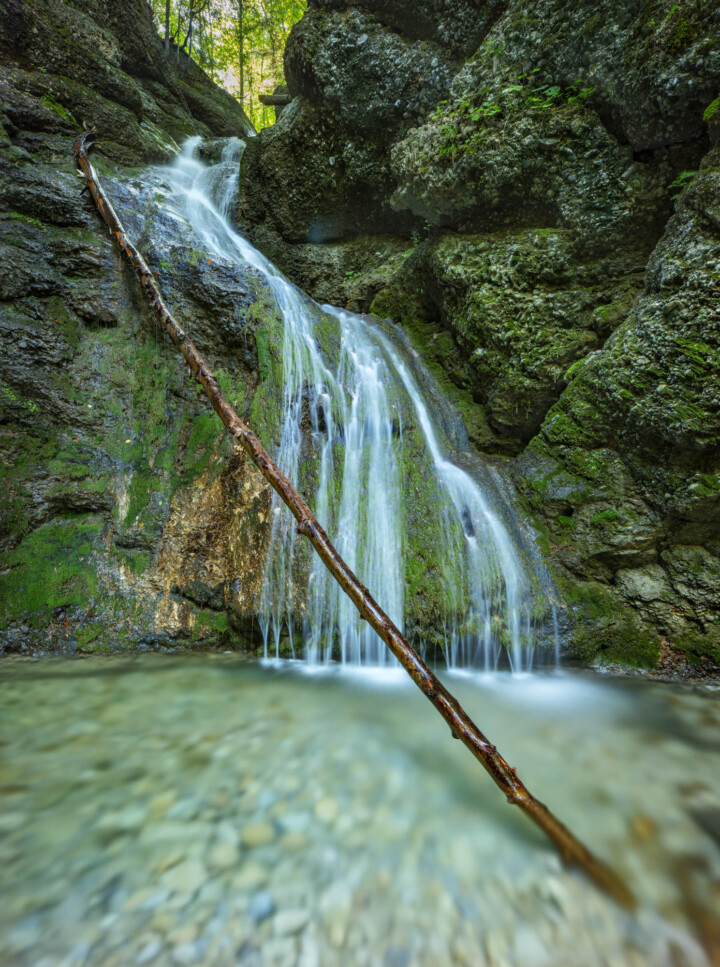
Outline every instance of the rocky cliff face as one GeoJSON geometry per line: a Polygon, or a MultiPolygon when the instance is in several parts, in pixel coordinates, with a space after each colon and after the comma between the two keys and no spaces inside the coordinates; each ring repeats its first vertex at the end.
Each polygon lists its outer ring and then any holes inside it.
{"type": "MultiPolygon", "coordinates": [[[[174,51],[167,62],[142,0],[108,3],[91,0],[2,0],[0,7],[0,343],[4,363],[0,379],[0,649],[82,649],[181,642],[216,643],[231,634],[228,618],[243,628],[256,612],[260,577],[256,563],[269,498],[259,476],[225,442],[222,429],[155,329],[75,173],[71,143],[83,124],[97,129],[104,146],[96,161],[109,183],[121,164],[125,183],[112,188],[136,240],[159,210],[128,168],[169,158],[173,138],[241,136],[252,129],[235,101],[174,51]]],[[[175,310],[218,370],[229,394],[241,409],[259,380],[253,306],[264,295],[225,266],[212,265],[168,224],[167,245],[147,251],[175,310]]]]}
{"type": "Polygon", "coordinates": [[[665,639],[692,658],[720,659],[720,154],[720,5],[717,0],[569,5],[552,0],[393,3],[316,0],[290,37],[286,53],[287,82],[294,99],[277,124],[248,145],[238,215],[255,239],[309,292],[323,300],[392,317],[406,328],[463,411],[473,443],[486,453],[515,458],[509,466],[541,533],[575,626],[571,646],[587,660],[598,654],[652,666],[665,639]]]}

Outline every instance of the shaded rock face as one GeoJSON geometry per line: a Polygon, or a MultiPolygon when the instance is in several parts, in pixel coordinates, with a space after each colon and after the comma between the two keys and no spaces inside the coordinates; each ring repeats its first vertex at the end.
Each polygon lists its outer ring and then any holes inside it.
{"type": "Polygon", "coordinates": [[[132,165],[166,157],[168,137],[178,140],[193,134],[227,137],[251,132],[252,128],[236,101],[227,93],[219,90],[199,68],[175,50],[167,61],[147,8],[140,0],[106,3],[101,0],[84,0],[73,4],[60,0],[5,0],[0,33],[0,54],[3,66],[0,91],[5,127],[17,146],[35,152],[44,141],[46,151],[51,150],[46,135],[68,136],[77,130],[77,124],[96,129],[104,144],[105,153],[120,163],[132,165]]]}
{"type": "MultiPolygon", "coordinates": [[[[458,46],[439,39],[432,4],[420,4],[421,18],[410,16],[410,6],[369,3],[358,8],[320,4],[313,6],[291,32],[285,55],[288,89],[294,100],[274,127],[261,132],[259,143],[251,142],[244,158],[244,191],[240,206],[242,221],[255,226],[255,234],[282,262],[287,243],[324,242],[350,238],[359,234],[409,233],[415,220],[388,205],[393,186],[389,164],[389,148],[415,123],[447,95],[460,53],[458,46]],[[413,24],[409,34],[403,33],[403,25],[413,24]]],[[[465,20],[473,20],[474,5],[467,4],[465,20]]]]}
{"type": "Polygon", "coordinates": [[[571,645],[587,661],[599,652],[625,661],[653,664],[663,638],[690,654],[720,657],[718,361],[718,228],[720,109],[720,3],[563,4],[556,0],[498,3],[418,4],[316,0],[292,33],[286,53],[286,77],[295,99],[279,124],[252,143],[245,168],[238,213],[250,234],[310,293],[359,311],[370,310],[401,323],[464,416],[472,443],[483,451],[516,458],[511,470],[535,520],[577,626],[571,645]]]}
{"type": "Polygon", "coordinates": [[[143,2],[5,2],[0,25],[0,259],[0,348],[4,362],[0,382],[0,650],[46,650],[220,643],[232,640],[235,629],[247,630],[258,608],[268,494],[261,477],[225,440],[222,428],[154,326],[87,195],[82,196],[72,160],[72,142],[83,121],[97,128],[105,146],[95,159],[131,235],[145,251],[173,309],[217,371],[229,396],[243,412],[259,379],[252,305],[262,296],[257,279],[241,277],[227,265],[209,264],[162,214],[161,196],[123,168],[123,184],[113,181],[117,163],[137,165],[168,157],[172,141],[197,132],[211,138],[245,134],[250,126],[235,102],[191,64],[166,61],[143,2]],[[148,227],[154,220],[162,245],[149,246],[148,227]]]}

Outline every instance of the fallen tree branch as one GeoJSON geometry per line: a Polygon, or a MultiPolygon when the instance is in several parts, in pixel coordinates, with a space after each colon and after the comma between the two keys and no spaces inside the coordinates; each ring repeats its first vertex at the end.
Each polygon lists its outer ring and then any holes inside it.
{"type": "Polygon", "coordinates": [[[624,907],[633,909],[635,901],[631,891],[612,869],[591,853],[546,807],[529,792],[516,773],[414,650],[339,555],[308,505],[275,463],[255,435],[238,416],[223,395],[217,380],[203,358],[167,309],[146,262],[128,238],[112,206],[99,183],[88,154],[94,144],[92,132],[80,135],[74,142],[75,161],[82,171],[96,206],[134,270],[157,321],[169,335],[207,395],[215,411],[233,438],[248,454],[296,519],[298,533],[308,539],[334,578],[355,605],[361,617],[369,623],[448,724],[453,738],[460,739],[483,766],[511,804],[518,805],[555,844],[565,864],[578,866],[598,885],[624,907]]]}

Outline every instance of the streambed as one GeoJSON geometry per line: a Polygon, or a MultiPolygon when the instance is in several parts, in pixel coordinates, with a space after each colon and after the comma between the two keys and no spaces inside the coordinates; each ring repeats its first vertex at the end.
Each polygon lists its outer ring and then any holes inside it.
{"type": "Polygon", "coordinates": [[[64,965],[312,965],[587,967],[594,965],[697,965],[710,963],[720,905],[720,847],[709,831],[720,812],[720,691],[605,679],[581,673],[521,676],[452,674],[446,682],[531,788],[592,847],[627,876],[642,905],[635,917],[619,911],[577,873],[564,871],[551,847],[521,814],[510,806],[425,700],[398,670],[329,669],[313,672],[300,664],[258,665],[227,655],[197,657],[150,656],[62,661],[5,660],[0,668],[0,928],[2,965],[45,967],[64,965]]]}

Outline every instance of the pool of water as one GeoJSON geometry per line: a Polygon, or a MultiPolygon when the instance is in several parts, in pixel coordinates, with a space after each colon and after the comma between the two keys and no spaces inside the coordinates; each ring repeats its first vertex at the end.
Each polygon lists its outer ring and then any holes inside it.
{"type": "Polygon", "coordinates": [[[528,677],[455,675],[445,681],[530,787],[589,845],[626,877],[641,902],[637,914],[621,912],[578,873],[563,869],[552,848],[518,810],[512,808],[419,692],[396,671],[353,673],[336,669],[310,675],[302,665],[261,666],[230,656],[7,660],[0,665],[0,959],[2,965],[189,965],[441,967],[591,967],[595,965],[697,965],[720,963],[720,847],[716,838],[720,805],[720,691],[561,674],[528,677]]]}

